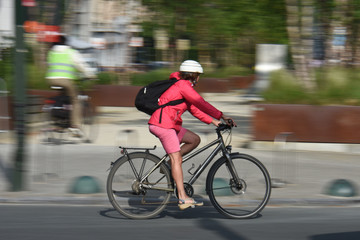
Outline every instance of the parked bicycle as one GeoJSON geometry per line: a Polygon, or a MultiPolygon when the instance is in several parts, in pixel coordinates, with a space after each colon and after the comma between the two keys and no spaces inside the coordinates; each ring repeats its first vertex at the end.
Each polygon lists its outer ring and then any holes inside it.
{"type": "MultiPolygon", "coordinates": [[[[193,185],[218,153],[222,155],[211,167],[207,175],[206,182],[206,191],[212,204],[219,212],[227,217],[239,219],[250,218],[255,216],[261,212],[266,205],[271,195],[271,182],[269,173],[263,164],[258,160],[252,156],[236,152],[232,153],[232,149],[231,145],[226,145],[223,138],[223,133],[227,133],[230,140],[232,126],[221,124],[216,129],[217,139],[201,148],[183,157],[183,162],[186,162],[204,151],[214,146],[215,148],[200,166],[192,173],[189,181],[184,184],[187,195],[192,198],[194,192],[193,185]]],[[[113,207],[120,213],[128,218],[137,219],[143,219],[155,217],[170,203],[172,194],[177,194],[177,190],[171,175],[171,170],[166,162],[167,154],[161,158],[149,152],[156,149],[156,145],[152,148],[132,148],[120,147],[123,156],[111,163],[110,171],[107,180],[107,191],[108,197],[113,207]]]]}
{"type": "Polygon", "coordinates": [[[68,95],[66,89],[60,86],[51,86],[51,89],[58,91],[57,95],[51,98],[45,100],[45,104],[42,109],[44,114],[43,127],[41,131],[43,135],[42,142],[54,144],[65,143],[69,141],[70,137],[74,136],[86,143],[90,143],[94,141],[97,135],[96,116],[95,108],[91,105],[91,98],[83,91],[82,82],[79,85],[81,90],[78,99],[80,100],[82,108],[82,114],[81,133],[76,129],[71,129],[70,111],[72,111],[72,106],[71,99],[68,95]]]}

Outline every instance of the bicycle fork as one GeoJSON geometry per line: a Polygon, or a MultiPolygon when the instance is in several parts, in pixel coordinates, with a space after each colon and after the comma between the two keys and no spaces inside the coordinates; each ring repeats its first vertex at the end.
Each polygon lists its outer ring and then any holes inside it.
{"type": "MultiPolygon", "coordinates": [[[[226,166],[227,166],[230,173],[232,177],[234,182],[235,182],[236,186],[240,186],[240,188],[242,184],[240,179],[236,171],[234,164],[232,160],[229,152],[228,149],[223,149],[223,154],[226,159],[227,162],[226,166]]],[[[230,148],[232,147],[230,146],[229,146],[230,148]]]]}

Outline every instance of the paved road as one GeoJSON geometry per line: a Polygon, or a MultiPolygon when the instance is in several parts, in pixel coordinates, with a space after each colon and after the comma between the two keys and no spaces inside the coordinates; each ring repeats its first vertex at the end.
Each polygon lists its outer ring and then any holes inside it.
{"type": "Polygon", "coordinates": [[[356,240],[360,239],[359,220],[360,222],[359,208],[347,207],[331,208],[266,208],[258,218],[247,220],[236,220],[224,218],[211,207],[201,207],[181,211],[174,207],[169,207],[158,219],[144,220],[132,220],[126,219],[107,206],[80,206],[28,205],[0,205],[0,240],[40,240],[44,239],[61,240],[65,239],[70,240],[117,239],[155,239],[159,240],[178,239],[200,239],[250,240],[255,239],[278,240],[332,240],[337,239],[356,240]]]}

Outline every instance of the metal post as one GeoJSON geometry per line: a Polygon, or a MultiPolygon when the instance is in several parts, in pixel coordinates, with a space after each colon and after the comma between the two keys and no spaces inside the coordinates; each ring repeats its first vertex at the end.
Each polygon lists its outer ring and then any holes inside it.
{"type": "MultiPolygon", "coordinates": [[[[289,156],[289,150],[287,146],[289,137],[295,134],[291,132],[282,132],[275,136],[274,144],[279,146],[275,153],[281,153],[274,155],[273,164],[273,169],[272,186],[276,188],[285,187],[288,183],[294,183],[297,173],[296,174],[297,162],[297,158],[295,154],[291,159],[289,156]],[[292,182],[290,180],[291,177],[292,182]]],[[[293,138],[295,141],[294,137],[293,138]]]]}
{"type": "Polygon", "coordinates": [[[25,157],[24,151],[25,145],[25,118],[26,96],[25,85],[26,81],[25,76],[25,69],[24,62],[26,49],[25,48],[23,36],[24,31],[23,27],[25,12],[25,8],[22,4],[22,0],[16,0],[15,11],[15,29],[16,33],[15,52],[15,105],[14,103],[15,111],[15,127],[17,138],[17,145],[14,162],[14,170],[12,184],[12,191],[20,191],[24,189],[23,182],[24,163],[25,157]]]}

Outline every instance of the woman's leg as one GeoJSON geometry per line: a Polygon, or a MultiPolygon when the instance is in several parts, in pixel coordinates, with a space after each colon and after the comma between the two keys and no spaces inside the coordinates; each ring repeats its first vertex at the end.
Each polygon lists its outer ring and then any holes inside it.
{"type": "Polygon", "coordinates": [[[172,176],[175,182],[179,200],[179,206],[181,210],[183,210],[189,207],[194,206],[202,206],[204,202],[198,202],[188,196],[184,188],[183,178],[182,161],[182,156],[180,152],[180,151],[173,153],[169,153],[172,168],[171,169],[172,176]]]}
{"type": "MultiPolygon", "coordinates": [[[[190,199],[187,195],[184,188],[183,178],[182,161],[182,151],[187,152],[191,151],[194,148],[200,143],[200,138],[195,134],[190,131],[183,129],[185,133],[183,131],[184,136],[178,136],[174,129],[166,129],[153,125],[149,125],[150,132],[159,138],[164,148],[170,157],[171,171],[172,176],[176,184],[179,199],[184,200],[186,204],[194,205],[194,200],[190,199]],[[180,139],[182,139],[181,142],[183,142],[185,146],[185,150],[180,149],[180,139]]],[[[201,205],[203,203],[197,203],[197,205],[201,205]]]]}
{"type": "Polygon", "coordinates": [[[198,146],[200,142],[200,137],[196,134],[189,130],[187,130],[181,140],[181,143],[185,143],[181,146],[181,150],[179,152],[171,153],[169,155],[171,163],[171,172],[177,187],[178,195],[179,199],[183,199],[184,200],[189,198],[186,193],[184,188],[183,179],[182,158],[182,156],[188,153],[198,146]]]}
{"type": "Polygon", "coordinates": [[[181,144],[182,142],[183,144],[180,151],[181,156],[183,156],[188,153],[192,151],[194,149],[199,145],[201,140],[199,136],[193,132],[189,130],[187,130],[181,140],[181,144]]]}
{"type": "Polygon", "coordinates": [[[178,198],[186,200],[185,199],[189,198],[186,194],[184,187],[183,180],[182,160],[182,156],[180,152],[173,152],[175,153],[170,153],[169,155],[171,163],[171,170],[172,176],[176,184],[176,186],[178,193],[178,198]]]}

